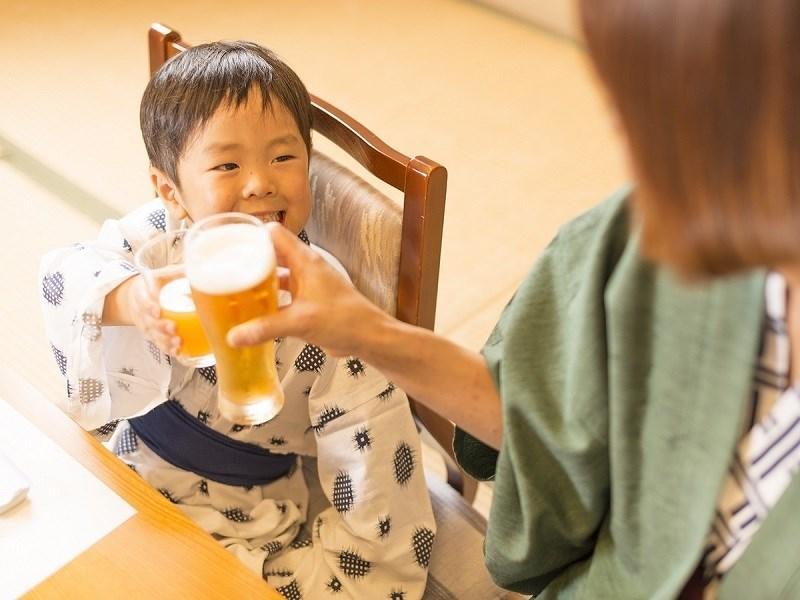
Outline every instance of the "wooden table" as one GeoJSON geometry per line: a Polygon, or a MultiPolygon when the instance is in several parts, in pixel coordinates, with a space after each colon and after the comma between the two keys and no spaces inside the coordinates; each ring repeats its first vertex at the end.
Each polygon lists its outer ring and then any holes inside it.
{"type": "Polygon", "coordinates": [[[149,598],[262,598],[278,600],[283,598],[259,577],[253,573],[205,532],[39,393],[32,385],[6,370],[0,370],[0,396],[134,508],[137,513],[30,591],[25,598],[87,598],[126,597],[149,598]]]}

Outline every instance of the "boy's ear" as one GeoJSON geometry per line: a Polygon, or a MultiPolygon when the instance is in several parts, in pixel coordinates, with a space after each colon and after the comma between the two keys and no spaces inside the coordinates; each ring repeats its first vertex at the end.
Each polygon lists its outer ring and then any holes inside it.
{"type": "Polygon", "coordinates": [[[151,181],[158,196],[163,202],[171,217],[177,222],[189,217],[181,199],[180,192],[174,182],[161,170],[151,165],[150,170],[151,181]]]}

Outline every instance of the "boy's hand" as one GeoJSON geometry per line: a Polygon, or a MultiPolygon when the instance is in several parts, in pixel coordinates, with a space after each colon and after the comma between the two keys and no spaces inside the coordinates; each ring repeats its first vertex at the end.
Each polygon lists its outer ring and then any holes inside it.
{"type": "Polygon", "coordinates": [[[156,292],[151,292],[148,288],[144,279],[140,274],[126,281],[123,285],[127,285],[124,295],[126,312],[130,321],[142,334],[146,338],[154,343],[163,351],[171,356],[175,356],[180,346],[180,338],[176,336],[176,327],[174,321],[159,318],[161,310],[157,300],[156,292]]]}

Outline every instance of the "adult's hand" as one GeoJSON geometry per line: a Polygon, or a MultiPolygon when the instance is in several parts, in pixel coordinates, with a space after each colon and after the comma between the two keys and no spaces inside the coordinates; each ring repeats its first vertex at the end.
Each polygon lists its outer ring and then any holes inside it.
{"type": "Polygon", "coordinates": [[[499,397],[481,356],[427,330],[402,323],[383,312],[359,293],[317,254],[282,227],[274,223],[268,225],[274,243],[279,264],[288,268],[288,275],[281,283],[292,293],[292,304],[281,308],[276,314],[259,318],[232,329],[227,336],[231,345],[249,345],[284,336],[298,337],[323,348],[327,353],[337,356],[356,355],[382,371],[386,376],[413,397],[494,447],[499,447],[502,431],[499,397]]]}
{"type": "Polygon", "coordinates": [[[279,337],[289,336],[298,337],[323,348],[333,356],[343,356],[360,353],[366,341],[366,334],[370,327],[391,318],[370,302],[321,257],[283,227],[275,223],[266,225],[272,237],[279,265],[287,268],[288,272],[282,276],[281,286],[287,288],[292,296],[292,302],[274,314],[261,317],[234,328],[228,334],[228,342],[233,346],[251,345],[279,337]]]}

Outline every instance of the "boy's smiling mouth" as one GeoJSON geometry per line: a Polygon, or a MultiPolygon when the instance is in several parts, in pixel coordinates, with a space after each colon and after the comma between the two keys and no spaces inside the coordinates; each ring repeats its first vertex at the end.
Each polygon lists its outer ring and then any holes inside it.
{"type": "Polygon", "coordinates": [[[251,214],[255,217],[259,219],[264,223],[273,222],[279,222],[280,224],[284,224],[286,210],[279,210],[281,211],[261,212],[251,214]]]}

